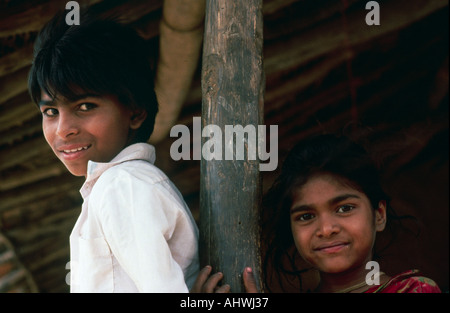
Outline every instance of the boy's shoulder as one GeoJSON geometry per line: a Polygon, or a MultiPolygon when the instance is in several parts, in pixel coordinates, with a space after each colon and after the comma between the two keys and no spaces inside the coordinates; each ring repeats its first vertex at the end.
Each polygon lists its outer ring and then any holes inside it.
{"type": "Polygon", "coordinates": [[[112,198],[119,197],[133,197],[146,198],[158,195],[171,198],[175,200],[181,204],[183,204],[181,193],[164,172],[154,165],[155,158],[154,147],[147,144],[138,144],[126,148],[120,153],[109,163],[95,164],[91,166],[93,172],[97,175],[97,179],[93,184],[90,194],[90,199],[97,203],[106,197],[112,198]]]}
{"type": "Polygon", "coordinates": [[[146,183],[153,184],[169,179],[164,172],[154,165],[156,152],[154,146],[146,143],[138,143],[126,147],[112,160],[108,163],[98,163],[92,162],[87,172],[92,173],[92,178],[99,177],[95,185],[105,181],[107,183],[112,181],[116,182],[122,180],[126,181],[133,180],[139,180],[146,183]]]}
{"type": "Polygon", "coordinates": [[[130,197],[137,199],[146,199],[145,201],[154,197],[169,199],[180,206],[173,206],[178,208],[183,207],[182,195],[175,185],[169,179],[164,172],[154,165],[144,160],[131,160],[113,166],[104,171],[95,183],[91,190],[89,203],[102,203],[107,197],[109,202],[113,199],[126,199],[130,197]]]}
{"type": "Polygon", "coordinates": [[[153,164],[147,161],[143,160],[130,160],[115,165],[109,168],[101,174],[96,184],[102,183],[103,182],[108,183],[112,181],[122,181],[127,182],[131,180],[139,181],[143,183],[152,184],[156,184],[168,180],[167,176],[163,171],[153,164]]]}

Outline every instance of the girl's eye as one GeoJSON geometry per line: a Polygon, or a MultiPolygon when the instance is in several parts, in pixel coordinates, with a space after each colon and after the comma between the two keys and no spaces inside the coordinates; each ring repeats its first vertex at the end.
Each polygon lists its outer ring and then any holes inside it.
{"type": "Polygon", "coordinates": [[[82,111],[88,111],[96,107],[95,106],[95,105],[91,103],[83,103],[79,105],[79,109],[82,111]]]}
{"type": "Polygon", "coordinates": [[[46,108],[48,109],[44,109],[42,113],[44,113],[42,114],[48,117],[52,117],[57,115],[58,114],[58,110],[54,108],[46,108]]]}
{"type": "Polygon", "coordinates": [[[355,207],[352,205],[343,205],[339,207],[338,206],[337,212],[340,213],[346,213],[354,209],[355,207]]]}
{"type": "Polygon", "coordinates": [[[312,213],[303,213],[296,216],[295,220],[302,221],[306,221],[310,220],[314,218],[314,214],[312,213]]]}

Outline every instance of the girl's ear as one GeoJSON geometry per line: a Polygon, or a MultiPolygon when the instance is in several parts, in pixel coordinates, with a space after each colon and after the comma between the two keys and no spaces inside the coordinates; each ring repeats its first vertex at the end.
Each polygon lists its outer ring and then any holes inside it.
{"type": "Polygon", "coordinates": [[[132,112],[131,117],[130,128],[134,130],[135,130],[141,127],[142,124],[145,120],[147,116],[147,112],[144,110],[137,110],[132,112]]]}
{"type": "Polygon", "coordinates": [[[375,221],[376,231],[380,232],[383,231],[386,225],[386,212],[387,208],[386,201],[384,200],[380,200],[382,201],[379,201],[378,207],[379,208],[375,209],[375,221]]]}

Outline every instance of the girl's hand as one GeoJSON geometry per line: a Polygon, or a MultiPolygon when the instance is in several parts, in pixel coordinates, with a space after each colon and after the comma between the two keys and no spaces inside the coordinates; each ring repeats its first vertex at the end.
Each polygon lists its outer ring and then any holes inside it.
{"type": "Polygon", "coordinates": [[[253,274],[252,269],[253,268],[247,267],[244,269],[243,276],[243,280],[245,288],[247,293],[257,293],[259,292],[257,287],[256,280],[253,274]]]}
{"type": "Polygon", "coordinates": [[[220,271],[210,276],[212,268],[211,266],[207,265],[200,271],[194,284],[190,292],[193,293],[226,293],[230,292],[230,286],[226,284],[222,286],[216,286],[223,277],[223,275],[220,271]]]}

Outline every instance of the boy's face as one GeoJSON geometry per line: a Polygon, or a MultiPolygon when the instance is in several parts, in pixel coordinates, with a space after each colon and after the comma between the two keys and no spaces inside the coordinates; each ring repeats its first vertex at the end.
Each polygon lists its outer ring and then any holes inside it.
{"type": "Polygon", "coordinates": [[[115,97],[109,96],[84,95],[78,100],[73,102],[57,98],[53,100],[43,91],[39,105],[43,118],[43,131],[45,138],[56,155],[73,175],[80,176],[87,176],[87,164],[89,160],[97,162],[108,162],[112,159],[124,148],[129,144],[130,130],[139,128],[143,121],[133,119],[133,112],[118,102],[115,97]]]}
{"type": "Polygon", "coordinates": [[[384,201],[380,201],[379,208],[373,209],[368,198],[365,194],[343,184],[330,175],[321,175],[312,178],[294,194],[293,204],[291,208],[291,227],[296,247],[303,258],[323,273],[342,273],[348,271],[365,271],[365,265],[371,258],[376,232],[384,229],[386,218],[386,210],[384,201]]]}

